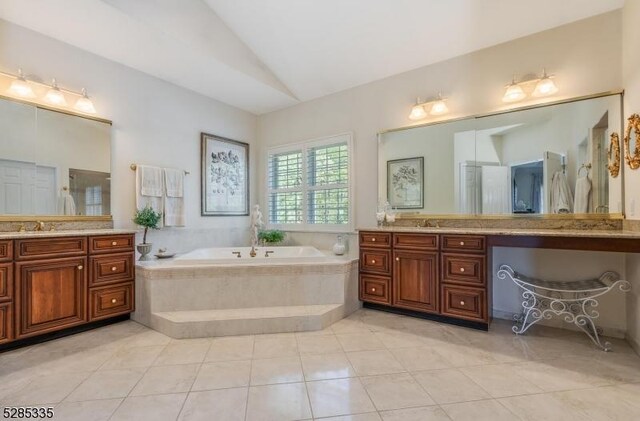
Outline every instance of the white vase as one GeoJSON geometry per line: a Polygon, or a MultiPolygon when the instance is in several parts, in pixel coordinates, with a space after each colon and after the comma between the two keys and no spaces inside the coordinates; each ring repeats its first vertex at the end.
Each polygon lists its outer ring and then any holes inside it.
{"type": "Polygon", "coordinates": [[[337,242],[333,245],[333,253],[336,255],[342,255],[344,254],[346,250],[346,246],[344,242],[343,238],[340,234],[337,238],[337,242]]]}

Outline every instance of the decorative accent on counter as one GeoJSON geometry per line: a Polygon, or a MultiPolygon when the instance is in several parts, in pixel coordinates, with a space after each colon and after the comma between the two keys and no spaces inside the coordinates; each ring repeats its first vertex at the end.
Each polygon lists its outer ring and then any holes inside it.
{"type": "Polygon", "coordinates": [[[146,207],[143,209],[137,210],[132,221],[137,225],[144,227],[143,242],[135,246],[141,255],[139,260],[149,260],[148,255],[152,249],[152,244],[146,242],[147,234],[149,228],[154,229],[158,229],[158,224],[163,214],[154,211],[151,207],[146,207]]]}
{"type": "Polygon", "coordinates": [[[619,175],[621,163],[620,143],[619,134],[615,132],[613,132],[610,137],[610,144],[608,150],[608,165],[607,167],[610,173],[611,177],[615,178],[619,175]],[[613,161],[612,158],[612,153],[613,155],[613,161]]]}
{"type": "Polygon", "coordinates": [[[624,138],[625,158],[628,166],[634,170],[640,168],[640,115],[636,114],[632,114],[627,120],[627,125],[624,138]],[[633,155],[631,152],[631,146],[630,146],[632,134],[634,142],[633,149],[633,155]]]}
{"type": "Polygon", "coordinates": [[[344,254],[346,250],[346,246],[344,242],[344,239],[342,235],[338,235],[336,243],[334,244],[332,249],[334,254],[337,255],[342,255],[344,254]]]}

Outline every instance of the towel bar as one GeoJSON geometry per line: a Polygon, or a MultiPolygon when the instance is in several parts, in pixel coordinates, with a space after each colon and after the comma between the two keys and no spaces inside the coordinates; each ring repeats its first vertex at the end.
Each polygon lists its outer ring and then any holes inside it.
{"type": "Polygon", "coordinates": [[[597,279],[593,279],[577,281],[549,281],[528,277],[516,272],[509,265],[501,265],[497,273],[499,279],[509,278],[518,286],[523,289],[522,298],[523,314],[514,317],[516,323],[511,330],[516,334],[524,334],[531,326],[544,319],[550,319],[553,315],[564,316],[564,320],[568,323],[572,323],[585,332],[594,343],[604,351],[610,351],[612,345],[608,342],[602,342],[594,322],[599,316],[599,312],[595,309],[598,305],[597,298],[609,292],[617,287],[624,292],[628,292],[632,289],[629,282],[621,279],[617,273],[609,271],[604,273],[597,279]]]}
{"type": "MultiPolygon", "coordinates": [[[[136,163],[132,163],[130,166],[130,169],[134,171],[138,170],[137,169],[137,165],[136,163]]],[[[184,170],[185,175],[189,175],[191,173],[188,171],[184,170]]]]}

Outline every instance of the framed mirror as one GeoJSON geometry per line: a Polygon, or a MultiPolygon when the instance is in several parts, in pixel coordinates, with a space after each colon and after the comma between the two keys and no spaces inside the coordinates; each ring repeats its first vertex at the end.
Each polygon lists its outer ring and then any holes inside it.
{"type": "Polygon", "coordinates": [[[0,218],[15,220],[26,217],[54,217],[68,219],[96,219],[111,218],[111,122],[60,112],[7,99],[0,99],[0,181],[0,218]]]}
{"type": "Polygon", "coordinates": [[[621,214],[623,207],[623,175],[612,177],[608,169],[608,158],[611,133],[622,133],[622,106],[621,95],[615,94],[521,109],[495,114],[411,128],[392,130],[379,135],[378,161],[379,174],[378,187],[379,201],[386,201],[400,213],[415,213],[429,215],[545,216],[550,215],[621,214]],[[388,180],[399,176],[389,173],[388,163],[405,159],[423,160],[424,168],[421,174],[396,185],[388,180]],[[411,200],[421,196],[425,198],[421,206],[412,209],[397,205],[404,200],[411,200]]]}

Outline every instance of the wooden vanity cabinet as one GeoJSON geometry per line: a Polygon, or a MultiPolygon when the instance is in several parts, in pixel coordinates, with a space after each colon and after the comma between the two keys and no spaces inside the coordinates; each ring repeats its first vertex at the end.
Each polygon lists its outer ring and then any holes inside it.
{"type": "Polygon", "coordinates": [[[486,236],[396,232],[370,232],[362,231],[360,235],[360,299],[364,302],[392,310],[414,315],[418,314],[446,321],[461,322],[477,327],[486,328],[489,322],[486,271],[486,236]]]}
{"type": "Polygon", "coordinates": [[[116,235],[29,238],[0,241],[0,345],[16,340],[20,340],[79,326],[92,322],[130,313],[134,308],[134,239],[132,234],[118,234],[116,235]]]}

